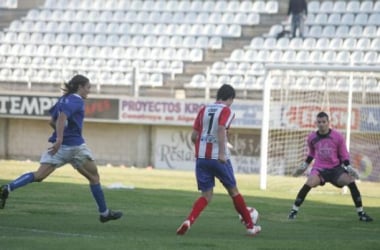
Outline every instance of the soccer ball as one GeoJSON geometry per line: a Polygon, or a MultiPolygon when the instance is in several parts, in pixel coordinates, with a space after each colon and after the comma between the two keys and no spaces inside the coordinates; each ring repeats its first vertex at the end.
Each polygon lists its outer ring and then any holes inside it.
{"type": "MultiPolygon", "coordinates": [[[[250,213],[252,220],[254,224],[258,224],[257,223],[259,219],[259,214],[257,210],[253,207],[247,207],[247,208],[250,213]]],[[[239,213],[239,219],[241,222],[241,223],[245,224],[245,223],[241,215],[239,213]]]]}

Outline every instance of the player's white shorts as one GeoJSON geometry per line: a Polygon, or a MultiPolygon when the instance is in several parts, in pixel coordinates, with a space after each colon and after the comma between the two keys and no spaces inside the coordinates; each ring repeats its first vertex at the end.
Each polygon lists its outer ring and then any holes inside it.
{"type": "Polygon", "coordinates": [[[50,164],[57,168],[69,163],[75,168],[79,168],[80,167],[88,160],[94,160],[91,151],[87,148],[86,144],[84,144],[77,146],[73,146],[61,145],[61,146],[56,154],[52,155],[47,151],[42,154],[40,161],[41,164],[50,164]]]}

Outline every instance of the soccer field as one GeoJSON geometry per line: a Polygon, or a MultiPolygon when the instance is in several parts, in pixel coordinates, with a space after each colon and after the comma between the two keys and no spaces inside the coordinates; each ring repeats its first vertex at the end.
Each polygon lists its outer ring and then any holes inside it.
{"type": "MultiPolygon", "coordinates": [[[[315,250],[319,249],[371,250],[380,249],[380,183],[358,182],[363,198],[365,209],[375,219],[373,223],[359,222],[349,194],[342,195],[340,190],[329,185],[312,190],[301,208],[298,218],[294,221],[287,221],[287,215],[298,190],[304,182],[305,178],[269,177],[267,191],[259,190],[259,177],[255,175],[237,175],[240,190],[245,197],[248,205],[256,207],[260,214],[261,233],[256,237],[247,237],[230,200],[221,185],[217,183],[214,199],[185,236],[176,236],[176,229],[189,212],[193,202],[198,196],[193,172],[140,169],[136,168],[106,167],[99,168],[106,198],[110,208],[124,211],[124,218],[103,224],[99,222],[97,210],[88,187],[87,181],[69,166],[65,166],[54,173],[42,183],[35,183],[11,193],[4,210],[0,210],[0,250],[37,250],[116,249],[160,249],[164,250],[179,249],[218,249],[234,250],[247,249],[270,250],[315,250]],[[110,188],[123,186],[126,188],[110,188]]],[[[35,170],[39,164],[32,162],[0,161],[0,183],[3,184],[28,171],[35,170]]]]}

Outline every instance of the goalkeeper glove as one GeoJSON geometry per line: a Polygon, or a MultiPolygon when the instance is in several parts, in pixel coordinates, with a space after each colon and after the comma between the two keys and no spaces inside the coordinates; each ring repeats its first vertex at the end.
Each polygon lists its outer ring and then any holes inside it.
{"type": "Polygon", "coordinates": [[[354,169],[351,165],[347,165],[347,166],[342,165],[342,166],[348,174],[352,176],[356,179],[359,179],[359,174],[356,169],[354,169]]]}
{"type": "Polygon", "coordinates": [[[293,176],[296,177],[297,177],[304,173],[307,168],[309,164],[305,162],[304,162],[293,172],[293,176]]]}

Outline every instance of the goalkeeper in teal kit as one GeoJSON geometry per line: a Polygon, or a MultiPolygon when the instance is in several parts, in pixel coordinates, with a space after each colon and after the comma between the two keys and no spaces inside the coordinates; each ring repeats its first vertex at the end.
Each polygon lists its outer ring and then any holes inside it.
{"type": "Polygon", "coordinates": [[[91,152],[85,143],[82,133],[85,110],[85,104],[84,99],[86,99],[91,87],[89,79],[81,75],[75,75],[69,82],[65,84],[64,95],[60,97],[58,101],[50,110],[51,119],[50,124],[54,131],[48,140],[53,145],[42,154],[40,161],[40,166],[37,171],[23,174],[8,184],[1,186],[0,191],[0,209],[4,209],[9,193],[30,183],[42,181],[58,168],[68,163],[72,165],[77,171],[89,181],[91,193],[98,207],[99,214],[99,219],[101,223],[121,218],[123,214],[119,211],[112,211],[107,207],[104,195],[101,187],[99,174],[91,152]]]}
{"type": "Polygon", "coordinates": [[[288,217],[291,220],[296,218],[299,208],[310,190],[315,187],[322,185],[328,182],[339,188],[346,186],[349,188],[360,221],[369,222],[373,220],[369,215],[365,213],[363,209],[361,196],[355,181],[359,176],[356,170],[350,165],[349,156],[344,138],[339,132],[329,127],[329,118],[326,112],[320,112],[317,116],[317,121],[318,130],[309,134],[307,141],[309,152],[306,160],[295,171],[292,176],[299,176],[305,172],[311,162],[314,160],[314,163],[306,182],[300,190],[298,194],[288,217]]]}

